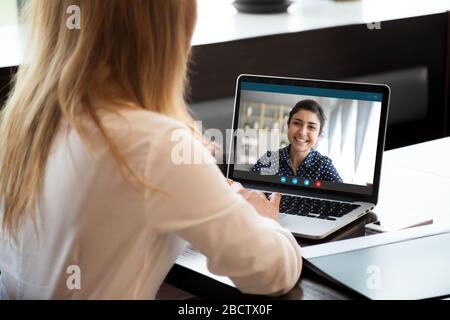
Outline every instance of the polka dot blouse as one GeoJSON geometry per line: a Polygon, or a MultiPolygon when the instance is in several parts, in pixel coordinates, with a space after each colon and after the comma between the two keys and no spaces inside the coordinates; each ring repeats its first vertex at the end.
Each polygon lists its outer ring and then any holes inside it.
{"type": "MultiPolygon", "coordinates": [[[[343,182],[342,179],[334,166],[331,159],[322,155],[317,151],[312,149],[304,160],[297,169],[297,173],[295,174],[291,166],[291,161],[289,155],[290,145],[277,151],[267,151],[257,162],[253,167],[251,171],[261,173],[268,175],[274,175],[290,177],[297,177],[304,179],[338,182],[343,182]],[[274,160],[272,159],[279,159],[278,166],[274,160]]],[[[282,195],[280,206],[280,212],[285,212],[295,202],[296,198],[291,196],[282,195]]]]}

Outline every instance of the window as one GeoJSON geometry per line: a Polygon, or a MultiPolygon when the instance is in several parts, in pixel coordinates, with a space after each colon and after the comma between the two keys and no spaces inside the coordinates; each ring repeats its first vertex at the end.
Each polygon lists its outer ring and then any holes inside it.
{"type": "Polygon", "coordinates": [[[18,18],[19,6],[20,6],[27,0],[1,0],[0,3],[0,26],[16,25],[18,22],[18,18]]]}

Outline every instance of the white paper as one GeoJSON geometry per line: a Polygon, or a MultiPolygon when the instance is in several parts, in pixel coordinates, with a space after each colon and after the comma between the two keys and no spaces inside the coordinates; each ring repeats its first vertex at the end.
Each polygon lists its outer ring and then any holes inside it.
{"type": "Polygon", "coordinates": [[[207,265],[207,258],[202,254],[190,245],[189,244],[178,258],[177,257],[176,264],[177,264],[209,277],[214,279],[222,283],[235,287],[232,281],[228,277],[215,275],[208,270],[207,265]]]}

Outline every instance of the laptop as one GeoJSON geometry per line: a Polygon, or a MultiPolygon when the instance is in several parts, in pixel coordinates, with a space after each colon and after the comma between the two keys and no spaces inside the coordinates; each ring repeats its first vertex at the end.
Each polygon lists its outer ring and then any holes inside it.
{"type": "Polygon", "coordinates": [[[450,293],[450,278],[447,273],[450,268],[450,252],[447,247],[450,240],[450,229],[448,225],[431,225],[389,232],[366,237],[331,242],[306,247],[301,250],[305,265],[320,275],[353,290],[370,299],[425,299],[439,297],[448,297],[450,293]]]}
{"type": "Polygon", "coordinates": [[[226,176],[249,189],[270,193],[279,191],[282,195],[280,206],[280,223],[296,236],[313,239],[322,239],[371,211],[377,203],[390,93],[389,87],[385,85],[254,75],[240,75],[237,81],[233,121],[233,135],[231,142],[226,176]]]}

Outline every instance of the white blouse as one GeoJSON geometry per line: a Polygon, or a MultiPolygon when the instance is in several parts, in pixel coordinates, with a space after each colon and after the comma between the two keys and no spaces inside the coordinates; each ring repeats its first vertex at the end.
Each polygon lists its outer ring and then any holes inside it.
{"type": "Polygon", "coordinates": [[[28,213],[15,242],[0,234],[0,299],[153,299],[170,268],[188,241],[208,258],[208,268],[212,273],[228,276],[242,292],[258,294],[281,294],[290,290],[299,278],[302,266],[299,246],[290,232],[271,219],[262,217],[237,193],[230,188],[211,156],[182,124],[168,117],[152,112],[140,110],[129,110],[116,114],[104,112],[101,117],[108,131],[135,172],[146,179],[155,190],[133,187],[123,179],[118,167],[101,136],[92,124],[85,124],[91,128],[88,139],[94,147],[88,149],[77,133],[66,125],[62,125],[49,157],[36,213],[36,229],[28,213]],[[198,164],[183,163],[181,156],[188,155],[198,164]]]}

